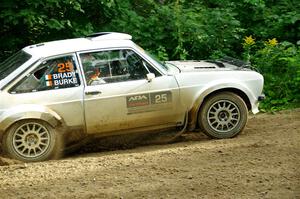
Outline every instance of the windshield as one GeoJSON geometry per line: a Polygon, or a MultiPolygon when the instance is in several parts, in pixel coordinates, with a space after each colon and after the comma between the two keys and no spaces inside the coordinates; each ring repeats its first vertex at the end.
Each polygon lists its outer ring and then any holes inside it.
{"type": "Polygon", "coordinates": [[[158,58],[147,51],[146,51],[141,47],[139,45],[135,44],[136,47],[141,51],[146,54],[151,58],[153,62],[155,62],[156,65],[160,66],[163,70],[167,71],[169,70],[167,66],[163,63],[161,61],[160,62],[158,58]]]}
{"type": "Polygon", "coordinates": [[[157,57],[146,51],[147,55],[150,56],[153,60],[153,61],[157,62],[155,63],[161,66],[161,67],[167,71],[168,71],[168,67],[164,64],[166,63],[160,61],[157,57]]]}
{"type": "Polygon", "coordinates": [[[4,79],[4,78],[10,74],[19,67],[31,58],[31,55],[30,55],[25,52],[21,50],[10,57],[0,64],[0,80],[4,79]]]}
{"type": "Polygon", "coordinates": [[[156,62],[156,64],[160,66],[166,71],[171,74],[174,74],[180,72],[180,69],[178,67],[171,63],[167,62],[161,62],[157,57],[146,51],[145,51],[140,47],[149,57],[151,57],[154,62],[156,62]]]}

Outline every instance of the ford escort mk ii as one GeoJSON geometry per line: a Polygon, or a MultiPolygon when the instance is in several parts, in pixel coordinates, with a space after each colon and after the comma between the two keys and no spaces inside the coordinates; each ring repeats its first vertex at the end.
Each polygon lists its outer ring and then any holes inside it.
{"type": "Polygon", "coordinates": [[[56,156],[63,148],[92,136],[107,136],[143,132],[154,132],[158,130],[175,128],[181,131],[200,129],[211,138],[230,138],[235,136],[243,130],[247,122],[248,112],[257,113],[259,101],[264,98],[262,94],[263,84],[263,78],[260,74],[235,60],[203,61],[173,61],[162,63],[158,61],[133,42],[130,35],[121,33],[97,33],[87,37],[49,42],[26,47],[0,64],[0,133],[3,151],[11,157],[24,161],[40,161],[50,159],[56,156]]]}

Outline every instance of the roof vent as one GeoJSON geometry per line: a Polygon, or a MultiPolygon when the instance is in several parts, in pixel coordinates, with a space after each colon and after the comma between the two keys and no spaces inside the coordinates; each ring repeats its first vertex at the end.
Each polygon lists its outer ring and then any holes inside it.
{"type": "Polygon", "coordinates": [[[107,40],[131,40],[132,38],[132,36],[128,34],[123,33],[109,32],[100,32],[98,33],[94,33],[87,36],[87,38],[88,38],[94,41],[107,40]]]}
{"type": "Polygon", "coordinates": [[[42,46],[46,45],[43,43],[39,43],[41,44],[37,44],[29,46],[29,48],[33,48],[42,46]]]}

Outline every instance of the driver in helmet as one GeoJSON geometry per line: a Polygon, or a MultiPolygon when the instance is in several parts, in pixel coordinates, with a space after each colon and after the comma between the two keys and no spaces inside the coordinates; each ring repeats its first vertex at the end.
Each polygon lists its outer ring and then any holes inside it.
{"type": "Polygon", "coordinates": [[[88,85],[96,85],[106,83],[103,79],[100,78],[101,74],[101,73],[98,67],[95,66],[96,59],[89,53],[84,54],[80,55],[84,71],[87,84],[88,85]]]}

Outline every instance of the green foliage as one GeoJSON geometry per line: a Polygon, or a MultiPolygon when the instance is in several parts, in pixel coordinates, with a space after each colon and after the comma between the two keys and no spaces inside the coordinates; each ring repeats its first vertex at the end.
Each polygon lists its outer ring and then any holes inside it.
{"type": "Polygon", "coordinates": [[[0,43],[1,41],[0,53],[0,57],[6,57],[10,54],[29,44],[42,42],[52,40],[68,38],[77,36],[82,36],[91,33],[95,31],[95,26],[98,22],[97,18],[101,19],[101,24],[110,17],[110,13],[106,12],[106,8],[112,8],[114,0],[72,0],[68,1],[62,0],[47,0],[43,1],[37,0],[5,0],[1,2],[0,19],[2,26],[0,43]]]}
{"type": "Polygon", "coordinates": [[[284,42],[276,44],[274,42],[273,45],[270,41],[264,43],[262,48],[258,49],[254,54],[251,60],[254,66],[257,67],[264,76],[265,80],[265,93],[267,97],[263,103],[261,107],[267,110],[278,110],[295,106],[299,106],[300,102],[300,47],[288,42],[284,42]]]}
{"type": "Polygon", "coordinates": [[[0,9],[1,38],[0,55],[1,60],[23,47],[31,44],[60,39],[84,36],[93,32],[109,31],[124,32],[131,34],[134,40],[144,48],[153,53],[161,60],[192,59],[216,59],[226,55],[250,61],[261,70],[265,78],[265,92],[268,98],[263,104],[263,108],[268,110],[285,108],[295,104],[299,104],[299,48],[296,44],[300,37],[300,5],[298,0],[185,0],[71,0],[1,0],[0,9]],[[274,46],[263,43],[270,38],[275,38],[282,42],[274,46]],[[254,44],[249,45],[243,38],[250,35],[255,36],[254,44]]]}

